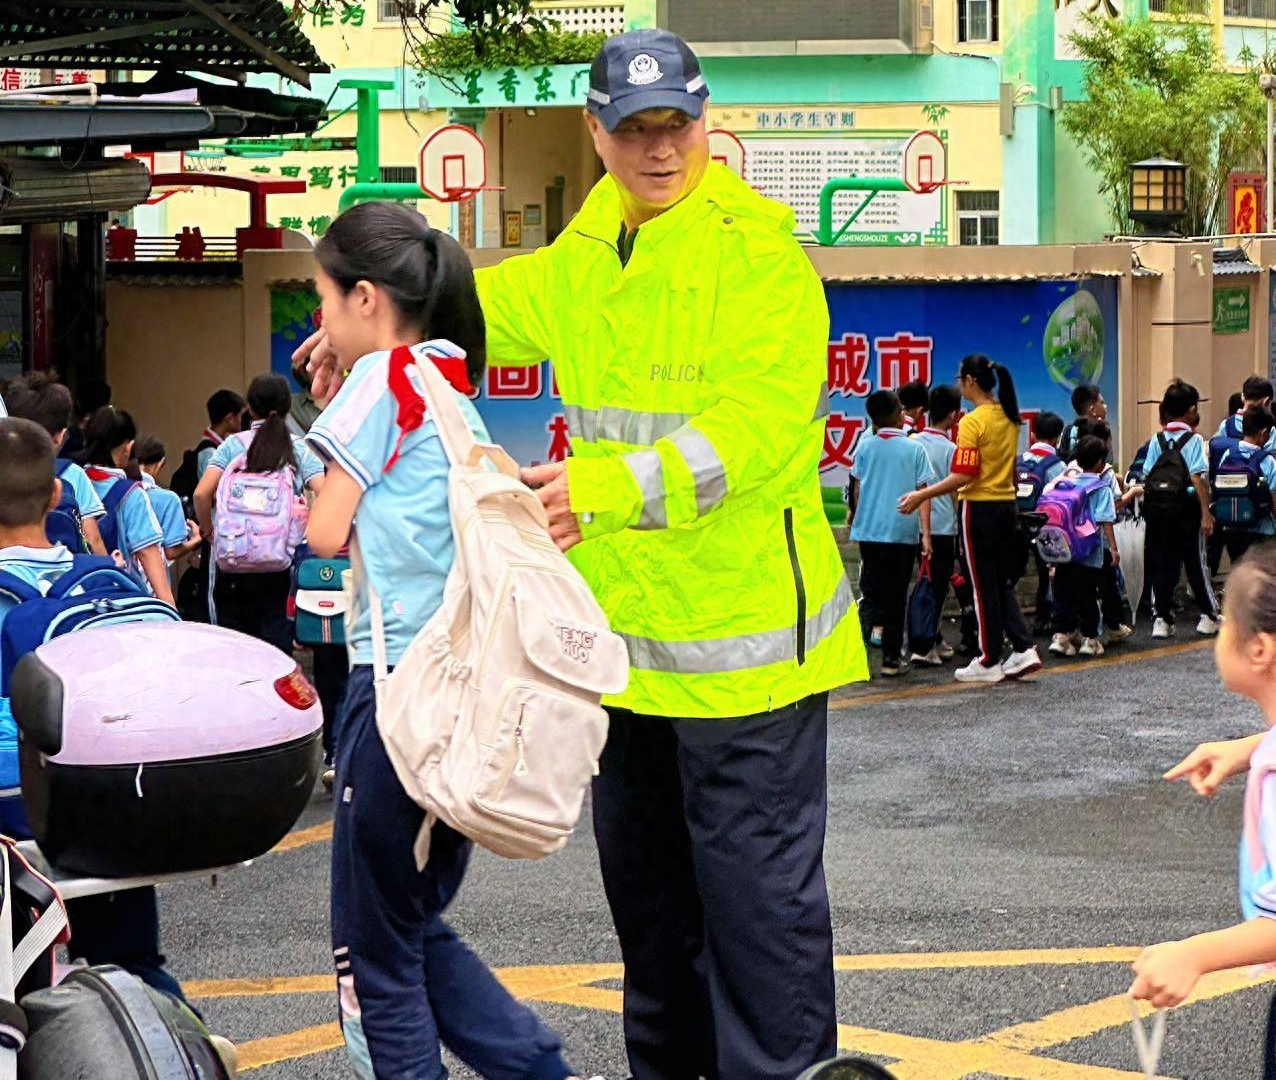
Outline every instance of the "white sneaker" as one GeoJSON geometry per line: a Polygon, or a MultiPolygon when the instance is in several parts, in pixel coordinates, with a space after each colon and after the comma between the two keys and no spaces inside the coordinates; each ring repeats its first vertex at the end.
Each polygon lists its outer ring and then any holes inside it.
{"type": "Polygon", "coordinates": [[[1218,634],[1220,627],[1220,623],[1218,619],[1206,615],[1202,615],[1197,625],[1196,630],[1197,633],[1204,636],[1213,636],[1218,634]]]}
{"type": "Polygon", "coordinates": [[[952,659],[954,655],[954,649],[948,644],[941,639],[936,648],[941,659],[945,661],[952,659]]]}
{"type": "Polygon", "coordinates": [[[937,648],[933,647],[925,654],[912,653],[911,662],[915,665],[930,667],[940,667],[944,662],[943,658],[937,648]]]}
{"type": "Polygon", "coordinates": [[[1152,635],[1153,639],[1165,639],[1174,636],[1175,630],[1174,626],[1164,619],[1158,618],[1154,620],[1152,635]]]}
{"type": "Polygon", "coordinates": [[[967,683],[999,683],[1005,679],[1005,673],[1001,665],[986,668],[977,658],[968,665],[955,671],[954,676],[957,681],[967,683]]]}
{"type": "Polygon", "coordinates": [[[1112,628],[1107,631],[1107,643],[1109,645],[1123,642],[1130,638],[1134,632],[1130,626],[1121,624],[1116,627],[1112,628]]]}
{"type": "Polygon", "coordinates": [[[1001,666],[1006,678],[1013,679],[1020,678],[1040,670],[1043,665],[1039,654],[1035,646],[1021,652],[1014,652],[1005,660],[1001,666]]]}
{"type": "Polygon", "coordinates": [[[1094,657],[1102,656],[1105,650],[1103,645],[1098,639],[1092,638],[1087,638],[1083,642],[1078,651],[1081,656],[1094,657]]]}
{"type": "Polygon", "coordinates": [[[1075,656],[1077,651],[1076,647],[1072,642],[1069,635],[1061,633],[1055,633],[1048,647],[1049,651],[1058,655],[1066,657],[1070,657],[1075,656]]]}

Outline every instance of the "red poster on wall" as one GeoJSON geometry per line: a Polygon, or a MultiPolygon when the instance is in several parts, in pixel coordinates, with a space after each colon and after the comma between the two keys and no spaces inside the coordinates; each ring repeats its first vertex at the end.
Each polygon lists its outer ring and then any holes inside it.
{"type": "Polygon", "coordinates": [[[53,308],[61,234],[61,225],[54,223],[28,226],[29,247],[28,256],[28,299],[30,315],[30,344],[28,356],[31,367],[36,370],[47,370],[53,366],[53,308]]]}
{"type": "Polygon", "coordinates": [[[1261,174],[1233,173],[1229,176],[1228,209],[1228,232],[1232,235],[1251,235],[1264,233],[1265,178],[1261,174]]]}

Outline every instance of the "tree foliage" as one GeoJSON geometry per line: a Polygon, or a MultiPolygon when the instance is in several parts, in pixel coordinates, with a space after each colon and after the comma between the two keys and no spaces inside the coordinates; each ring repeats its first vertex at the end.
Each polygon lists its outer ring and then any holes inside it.
{"type": "Polygon", "coordinates": [[[1206,24],[1185,20],[1162,21],[1095,19],[1071,38],[1085,64],[1085,100],[1065,104],[1060,123],[1081,148],[1099,176],[1118,232],[1129,233],[1129,165],[1160,154],[1188,165],[1188,214],[1181,228],[1188,235],[1211,235],[1223,219],[1229,173],[1261,163],[1265,131],[1264,103],[1256,73],[1229,73],[1206,24]]]}
{"type": "Polygon", "coordinates": [[[603,32],[587,33],[566,32],[555,28],[524,33],[490,42],[480,55],[471,34],[463,32],[439,35],[424,43],[418,51],[419,66],[432,73],[458,72],[474,68],[495,69],[507,67],[528,68],[548,65],[590,63],[601,49],[606,37],[603,32]]]}

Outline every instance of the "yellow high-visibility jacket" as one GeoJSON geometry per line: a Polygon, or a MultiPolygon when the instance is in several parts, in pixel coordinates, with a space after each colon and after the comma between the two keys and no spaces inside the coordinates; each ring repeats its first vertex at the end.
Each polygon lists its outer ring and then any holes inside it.
{"type": "Polygon", "coordinates": [[[739,717],[764,712],[869,675],[852,592],[823,509],[818,470],[828,407],[826,373],[829,318],[821,282],[793,235],[791,210],[761,197],[725,167],[714,163],[689,197],[639,228],[628,265],[622,268],[617,246],[623,220],[618,189],[610,176],[599,182],[565,232],[549,247],[478,272],[479,293],[487,323],[489,364],[517,366],[552,359],[573,444],[567,474],[572,508],[582,519],[583,541],[569,553],[629,648],[632,670],[628,691],[606,703],[642,713],[687,718],[739,717]]]}

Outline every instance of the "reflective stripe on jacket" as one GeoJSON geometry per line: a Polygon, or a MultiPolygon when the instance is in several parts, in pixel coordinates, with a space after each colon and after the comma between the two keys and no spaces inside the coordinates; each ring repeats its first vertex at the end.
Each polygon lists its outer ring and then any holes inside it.
{"type": "Polygon", "coordinates": [[[820,280],[793,235],[793,212],[758,195],[726,168],[715,163],[691,195],[639,229],[631,260],[622,268],[616,245],[622,218],[617,188],[609,176],[598,183],[575,219],[552,246],[478,272],[479,290],[487,323],[488,361],[494,365],[525,365],[552,358],[570,429],[569,489],[585,540],[570,553],[631,651],[630,689],[609,703],[643,713],[681,717],[733,717],[765,712],[868,675],[850,584],[824,513],[818,471],[828,407],[826,365],[829,316],[820,280]]]}

